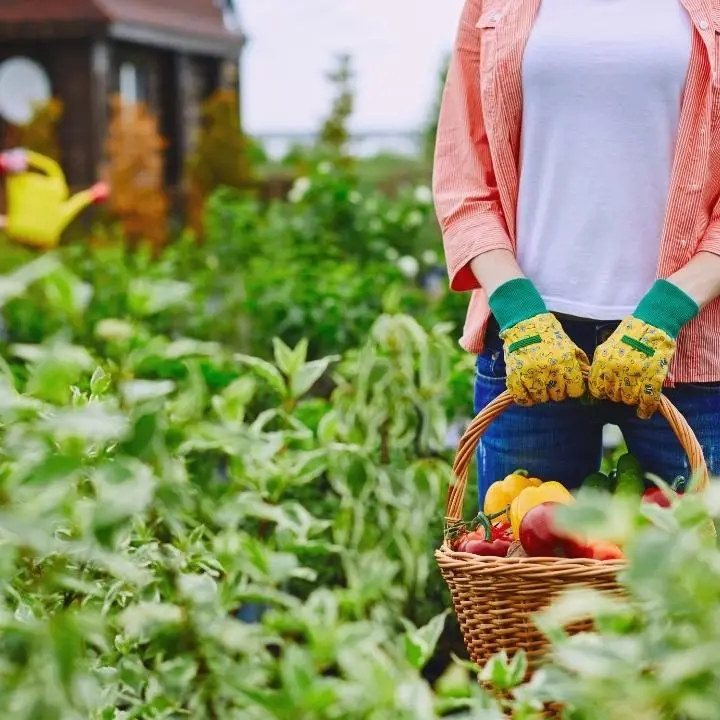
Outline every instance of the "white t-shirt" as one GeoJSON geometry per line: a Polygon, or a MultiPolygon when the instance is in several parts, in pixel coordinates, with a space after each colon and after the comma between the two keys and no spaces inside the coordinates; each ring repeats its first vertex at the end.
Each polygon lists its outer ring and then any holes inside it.
{"type": "Polygon", "coordinates": [[[538,289],[550,310],[580,317],[603,320],[620,319],[633,311],[655,279],[683,93],[689,64],[692,37],[690,19],[679,0],[543,0],[526,47],[522,67],[523,105],[517,247],[519,264],[538,289]]]}

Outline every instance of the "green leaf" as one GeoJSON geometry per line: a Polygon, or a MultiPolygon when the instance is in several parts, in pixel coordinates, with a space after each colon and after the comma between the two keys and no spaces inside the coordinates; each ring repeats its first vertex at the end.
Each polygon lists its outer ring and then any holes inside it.
{"type": "Polygon", "coordinates": [[[153,633],[157,633],[168,627],[179,625],[183,620],[183,612],[181,608],[171,603],[153,602],[141,602],[128,608],[121,613],[120,620],[126,634],[130,637],[139,639],[148,637],[153,633]]]}
{"type": "Polygon", "coordinates": [[[296,359],[292,349],[288,346],[279,338],[275,337],[273,340],[274,357],[275,363],[279,369],[286,377],[290,377],[296,369],[296,359]]]}
{"type": "Polygon", "coordinates": [[[286,391],[286,385],[284,377],[276,367],[266,361],[250,356],[241,354],[237,354],[233,356],[237,361],[249,367],[260,377],[267,382],[272,389],[284,397],[286,391]]]}
{"type": "Polygon", "coordinates": [[[510,668],[510,663],[506,651],[503,650],[492,657],[483,668],[480,674],[480,679],[491,684],[495,688],[499,690],[505,690],[511,687],[510,683],[512,676],[510,668]]]}
{"type": "Polygon", "coordinates": [[[31,467],[24,476],[22,483],[29,485],[48,485],[60,481],[65,481],[69,479],[82,468],[81,462],[77,458],[56,454],[45,459],[38,464],[31,467]]]}
{"type": "Polygon", "coordinates": [[[303,364],[290,374],[290,391],[293,398],[299,398],[305,395],[313,386],[325,373],[331,364],[340,360],[340,356],[331,356],[322,359],[303,364]]]}
{"type": "Polygon", "coordinates": [[[56,615],[50,619],[49,627],[55,658],[56,672],[66,692],[70,693],[76,673],[84,657],[85,651],[82,635],[73,618],[69,613],[65,612],[56,615]]]}
{"type": "Polygon", "coordinates": [[[131,312],[135,315],[141,317],[148,317],[185,304],[190,299],[193,287],[190,283],[169,279],[150,279],[146,277],[139,277],[131,280],[128,290],[128,305],[131,312]]]}
{"type": "Polygon", "coordinates": [[[135,380],[123,383],[120,387],[120,391],[124,401],[129,405],[134,405],[168,396],[174,392],[175,388],[175,383],[170,380],[135,380]]]}
{"type": "Polygon", "coordinates": [[[106,409],[96,404],[77,409],[62,409],[46,419],[45,424],[57,439],[77,438],[88,442],[105,443],[122,439],[127,433],[129,429],[129,422],[127,417],[117,412],[106,409]]]}
{"type": "Polygon", "coordinates": [[[406,629],[404,640],[406,658],[412,666],[419,670],[425,666],[432,656],[443,631],[449,610],[435,617],[426,625],[420,628],[415,628],[409,621],[402,619],[406,629]]]}
{"type": "Polygon", "coordinates": [[[111,377],[106,373],[102,367],[98,366],[93,373],[90,383],[90,389],[92,394],[98,396],[104,395],[109,389],[111,385],[111,377]]]}

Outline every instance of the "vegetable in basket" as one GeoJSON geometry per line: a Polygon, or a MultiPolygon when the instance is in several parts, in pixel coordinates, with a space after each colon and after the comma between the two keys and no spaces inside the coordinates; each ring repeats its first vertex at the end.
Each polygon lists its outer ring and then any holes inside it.
{"type": "Polygon", "coordinates": [[[683,494],[682,486],[684,483],[684,478],[680,476],[675,479],[671,485],[669,496],[661,487],[654,487],[646,489],[642,496],[642,503],[658,505],[662,507],[670,507],[672,503],[672,499],[678,495],[683,494]]]}
{"type": "Polygon", "coordinates": [[[645,487],[644,472],[638,460],[631,453],[626,453],[620,457],[617,463],[617,482],[615,490],[616,494],[629,497],[639,497],[643,494],[645,487]]]}
{"type": "MultiPolygon", "coordinates": [[[[530,478],[527,470],[517,470],[507,476],[502,480],[497,481],[489,487],[485,497],[483,510],[485,515],[489,516],[506,510],[517,496],[524,490],[529,487],[536,487],[541,485],[542,481],[537,478],[530,478]]],[[[501,517],[507,518],[506,514],[501,517]]]]}
{"type": "Polygon", "coordinates": [[[589,541],[560,529],[555,522],[555,512],[562,503],[554,502],[546,502],[535,506],[527,512],[520,525],[519,538],[522,547],[529,556],[540,557],[553,557],[580,558],[600,560],[618,560],[624,557],[621,549],[613,543],[601,541],[589,541]]]}
{"type": "Polygon", "coordinates": [[[480,524],[479,528],[461,536],[454,546],[455,551],[487,556],[506,557],[512,541],[509,524],[502,522],[492,527],[486,516],[479,516],[480,524]]]}
{"type": "Polygon", "coordinates": [[[535,487],[526,488],[513,501],[510,508],[510,521],[514,537],[520,539],[519,535],[521,522],[529,510],[536,506],[546,502],[554,502],[568,504],[574,500],[571,494],[560,482],[550,481],[535,487]]]}
{"type": "Polygon", "coordinates": [[[603,472],[597,471],[588,476],[583,482],[582,487],[584,489],[612,492],[613,490],[613,484],[611,478],[603,472]]]}

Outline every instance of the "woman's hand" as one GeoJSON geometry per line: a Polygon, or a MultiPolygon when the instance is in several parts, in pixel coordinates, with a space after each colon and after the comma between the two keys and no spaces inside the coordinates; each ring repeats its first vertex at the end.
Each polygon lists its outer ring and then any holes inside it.
{"type": "Polygon", "coordinates": [[[699,307],[692,298],[671,282],[659,279],[641,302],[635,312],[623,321],[610,338],[596,349],[589,378],[589,388],[592,395],[599,399],[604,399],[636,406],[638,417],[645,419],[650,418],[658,408],[662,391],[676,347],[676,339],[681,327],[697,315],[699,307]]]}
{"type": "Polygon", "coordinates": [[[567,398],[577,398],[585,394],[586,384],[582,372],[583,366],[588,367],[588,357],[567,335],[554,315],[547,312],[518,323],[500,334],[504,342],[504,352],[507,374],[507,387],[517,404],[526,406],[552,401],[561,401],[567,398]]]}
{"type": "Polygon", "coordinates": [[[525,278],[515,278],[504,283],[495,289],[489,299],[491,309],[500,327],[507,373],[507,387],[517,404],[526,406],[578,397],[584,394],[586,387],[582,372],[583,366],[588,364],[587,356],[567,335],[554,315],[548,312],[544,302],[530,281],[525,278]]]}

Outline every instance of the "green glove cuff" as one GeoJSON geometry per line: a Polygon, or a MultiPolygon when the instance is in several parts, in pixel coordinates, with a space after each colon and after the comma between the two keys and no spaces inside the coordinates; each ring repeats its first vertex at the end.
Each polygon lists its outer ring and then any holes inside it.
{"type": "Polygon", "coordinates": [[[490,308],[502,332],[516,325],[520,322],[547,312],[547,307],[531,281],[525,278],[517,278],[504,283],[493,292],[489,299],[490,308]]]}
{"type": "Polygon", "coordinates": [[[637,319],[666,332],[671,338],[676,339],[683,326],[696,317],[699,311],[699,306],[692,298],[674,284],[665,280],[661,279],[656,281],[654,285],[641,301],[633,315],[637,319]]]}

